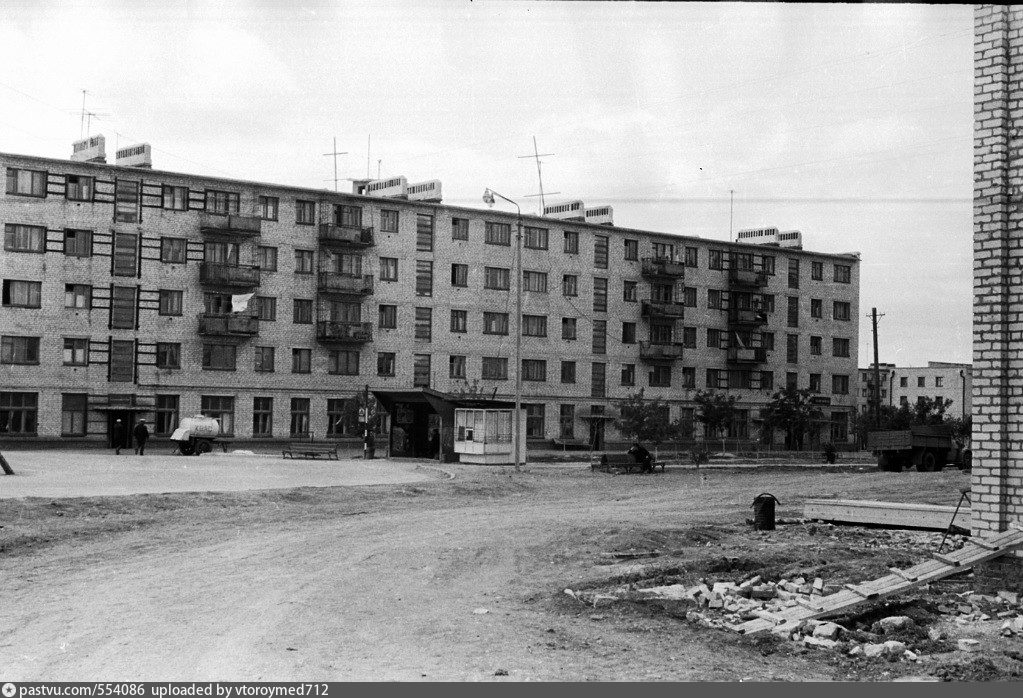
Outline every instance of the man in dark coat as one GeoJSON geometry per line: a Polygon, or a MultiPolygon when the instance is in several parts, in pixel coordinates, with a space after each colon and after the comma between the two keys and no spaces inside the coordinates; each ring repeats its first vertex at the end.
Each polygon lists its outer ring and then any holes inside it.
{"type": "Polygon", "coordinates": [[[642,464],[642,471],[647,472],[652,471],[653,458],[649,451],[637,442],[636,441],[628,451],[628,453],[633,456],[635,462],[642,464]]]}
{"type": "Polygon", "coordinates": [[[140,419],[133,430],[133,434],[136,445],[135,452],[139,455],[144,455],[144,451],[146,443],[149,437],[149,432],[144,419],[140,419]]]}
{"type": "Polygon", "coordinates": [[[120,455],[120,450],[124,447],[124,443],[126,434],[125,426],[121,419],[116,419],[112,429],[112,444],[115,449],[115,455],[120,455]]]}

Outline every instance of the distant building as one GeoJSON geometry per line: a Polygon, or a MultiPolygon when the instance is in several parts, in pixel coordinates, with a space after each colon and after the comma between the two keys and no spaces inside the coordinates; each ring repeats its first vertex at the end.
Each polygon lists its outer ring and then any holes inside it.
{"type": "MultiPolygon", "coordinates": [[[[906,404],[911,407],[923,398],[952,400],[952,404],[946,410],[946,415],[952,417],[966,417],[972,414],[972,364],[963,363],[932,362],[924,367],[897,367],[893,364],[883,363],[878,364],[880,383],[881,404],[896,407],[906,404]]],[[[868,411],[873,389],[874,373],[872,364],[866,368],[860,368],[857,390],[861,413],[868,411]]]]}

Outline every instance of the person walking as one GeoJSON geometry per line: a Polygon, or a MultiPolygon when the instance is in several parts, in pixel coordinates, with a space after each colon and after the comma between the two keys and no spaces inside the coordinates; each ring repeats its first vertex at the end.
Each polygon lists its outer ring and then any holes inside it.
{"type": "Polygon", "coordinates": [[[115,449],[115,455],[120,455],[121,448],[124,447],[124,442],[126,434],[125,426],[121,419],[116,419],[112,429],[112,444],[115,449]]]}
{"type": "Polygon", "coordinates": [[[149,432],[144,419],[139,419],[138,423],[133,430],[133,434],[136,445],[135,452],[139,455],[144,455],[144,451],[146,443],[149,437],[149,432]]]}

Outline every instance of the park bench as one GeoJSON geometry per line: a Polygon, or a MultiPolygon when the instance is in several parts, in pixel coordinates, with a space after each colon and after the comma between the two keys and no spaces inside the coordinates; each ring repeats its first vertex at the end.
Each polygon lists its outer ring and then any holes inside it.
{"type": "Polygon", "coordinates": [[[551,440],[554,447],[559,447],[565,449],[577,448],[580,449],[585,449],[589,448],[589,443],[583,439],[569,438],[555,438],[551,440]]]}
{"type": "Polygon", "coordinates": [[[321,456],[327,459],[340,460],[339,456],[338,445],[333,443],[323,443],[299,442],[291,444],[286,448],[282,450],[282,458],[288,458],[319,459],[321,456]]]}
{"type": "MultiPolygon", "coordinates": [[[[591,464],[591,470],[609,472],[619,470],[623,470],[626,472],[632,472],[633,470],[642,471],[643,467],[643,463],[636,462],[632,455],[627,453],[601,453],[592,455],[591,464]]],[[[653,460],[651,472],[653,472],[659,467],[664,473],[665,465],[664,461],[653,460]]]]}

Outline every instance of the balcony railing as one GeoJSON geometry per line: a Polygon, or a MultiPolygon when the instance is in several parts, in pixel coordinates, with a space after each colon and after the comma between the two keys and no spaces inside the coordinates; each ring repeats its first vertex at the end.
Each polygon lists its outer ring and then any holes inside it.
{"type": "Polygon", "coordinates": [[[372,324],[368,322],[346,322],[318,321],[317,326],[317,338],[319,342],[337,344],[358,344],[372,341],[372,324]]]}
{"type": "Polygon", "coordinates": [[[261,234],[262,219],[256,216],[232,214],[228,215],[201,213],[199,221],[201,232],[207,234],[223,234],[244,237],[255,237],[261,234]]]}
{"type": "Polygon", "coordinates": [[[253,314],[231,314],[227,315],[211,314],[200,314],[199,319],[199,334],[204,336],[249,337],[258,335],[259,327],[259,319],[253,314]]]}
{"type": "Polygon", "coordinates": [[[211,262],[203,262],[200,266],[200,282],[204,284],[225,286],[244,287],[248,288],[259,285],[260,280],[260,267],[211,262]]]}
{"type": "Polygon", "coordinates": [[[642,307],[642,313],[644,317],[656,317],[683,318],[685,306],[681,303],[652,300],[643,300],[642,307]]]}
{"type": "Polygon", "coordinates": [[[644,276],[655,277],[667,277],[680,279],[684,277],[685,273],[685,268],[684,263],[665,258],[660,258],[650,257],[642,259],[642,265],[641,272],[644,276]]]}
{"type": "Polygon", "coordinates": [[[683,345],[680,343],[672,343],[660,344],[649,342],[640,342],[640,355],[641,359],[648,360],[667,361],[681,359],[683,355],[683,345]]]}
{"type": "Polygon", "coordinates": [[[745,348],[733,347],[728,349],[727,357],[727,361],[731,363],[742,364],[758,364],[766,362],[766,348],[745,348]]]}
{"type": "Polygon", "coordinates": [[[330,244],[346,246],[368,247],[374,245],[374,228],[366,227],[324,223],[319,225],[319,240],[321,244],[330,244]]]}
{"type": "Polygon", "coordinates": [[[752,269],[742,269],[734,268],[729,270],[729,278],[731,285],[750,288],[761,288],[766,286],[768,282],[767,274],[763,272],[752,269]]]}
{"type": "Polygon", "coordinates": [[[760,309],[746,308],[731,308],[728,313],[728,320],[730,324],[745,325],[762,325],[767,323],[767,315],[766,311],[760,309]]]}
{"type": "Polygon", "coordinates": [[[334,272],[320,272],[318,276],[318,290],[323,293],[332,293],[358,295],[373,294],[374,280],[372,275],[356,275],[334,272]]]}

